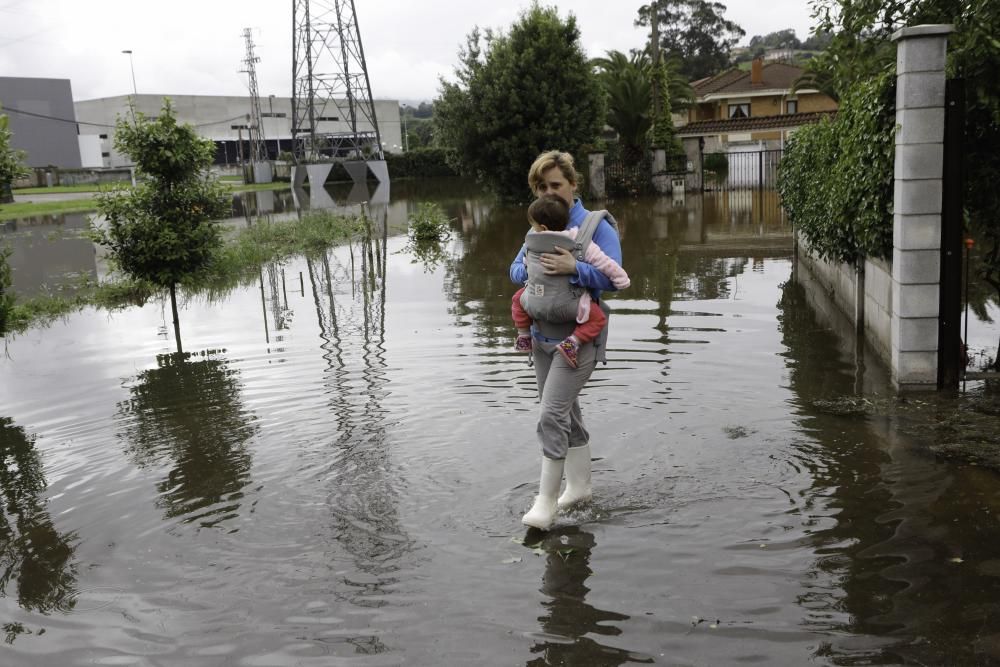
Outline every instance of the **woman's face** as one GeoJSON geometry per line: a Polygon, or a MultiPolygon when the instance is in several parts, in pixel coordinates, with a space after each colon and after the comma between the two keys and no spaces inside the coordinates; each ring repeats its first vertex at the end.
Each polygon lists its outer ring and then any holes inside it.
{"type": "Polygon", "coordinates": [[[558,166],[554,166],[542,173],[542,182],[535,188],[535,195],[538,196],[549,194],[556,195],[567,203],[567,206],[572,207],[574,203],[574,194],[576,189],[576,185],[568,181],[558,166]]]}

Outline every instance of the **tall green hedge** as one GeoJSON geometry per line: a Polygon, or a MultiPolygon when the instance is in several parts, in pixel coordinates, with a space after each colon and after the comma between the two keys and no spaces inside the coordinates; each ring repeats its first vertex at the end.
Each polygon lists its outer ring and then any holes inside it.
{"type": "Polygon", "coordinates": [[[431,148],[416,148],[404,153],[387,153],[385,156],[389,173],[392,178],[423,177],[446,177],[459,175],[448,160],[454,161],[454,151],[444,148],[429,147],[431,148]]]}
{"type": "Polygon", "coordinates": [[[789,142],[779,169],[778,188],[789,219],[800,231],[814,253],[823,258],[855,264],[864,257],[891,258],[895,116],[895,67],[856,85],[843,99],[836,118],[799,129],[789,142]]]}

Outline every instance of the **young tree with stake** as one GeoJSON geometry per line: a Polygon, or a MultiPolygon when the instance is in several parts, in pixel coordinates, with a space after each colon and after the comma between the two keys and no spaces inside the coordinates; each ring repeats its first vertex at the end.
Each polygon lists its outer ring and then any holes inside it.
{"type": "Polygon", "coordinates": [[[144,180],[132,188],[123,187],[98,196],[98,210],[108,221],[107,228],[94,228],[94,239],[109,249],[111,258],[116,267],[131,278],[147,281],[158,287],[169,289],[177,349],[182,349],[176,298],[176,285],[185,278],[207,267],[221,246],[220,231],[212,222],[226,215],[230,206],[230,196],[208,171],[213,159],[214,147],[212,141],[198,137],[191,125],[178,125],[170,100],[165,100],[160,115],[152,120],[135,111],[134,122],[118,117],[114,143],[116,149],[132,158],[144,180]]]}

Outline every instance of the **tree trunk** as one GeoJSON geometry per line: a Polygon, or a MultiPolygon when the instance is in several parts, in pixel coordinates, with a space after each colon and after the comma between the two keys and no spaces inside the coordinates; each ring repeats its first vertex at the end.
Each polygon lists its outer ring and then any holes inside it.
{"type": "Polygon", "coordinates": [[[176,301],[176,284],[171,284],[170,289],[171,305],[177,352],[182,353],[183,352],[180,331],[179,319],[176,301]]]}

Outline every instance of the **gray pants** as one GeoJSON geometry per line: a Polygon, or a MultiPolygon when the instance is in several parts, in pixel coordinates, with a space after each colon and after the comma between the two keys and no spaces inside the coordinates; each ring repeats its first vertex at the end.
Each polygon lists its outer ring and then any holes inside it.
{"type": "Polygon", "coordinates": [[[533,341],[533,358],[541,405],[540,415],[537,427],[537,434],[544,456],[553,459],[565,459],[567,448],[583,446],[589,443],[589,434],[584,425],[578,395],[593,372],[596,362],[594,344],[590,343],[580,346],[578,356],[578,368],[572,368],[555,348],[555,344],[539,341],[536,337],[533,341]]]}

